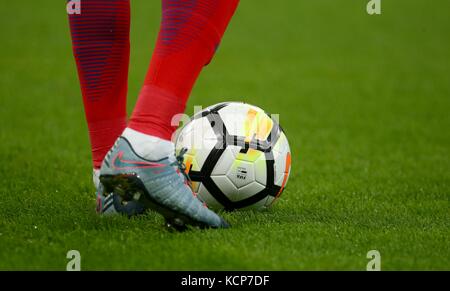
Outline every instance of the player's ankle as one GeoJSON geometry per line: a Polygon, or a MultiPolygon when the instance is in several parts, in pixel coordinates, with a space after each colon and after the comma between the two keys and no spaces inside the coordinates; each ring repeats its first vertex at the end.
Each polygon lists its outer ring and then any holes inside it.
{"type": "Polygon", "coordinates": [[[96,189],[98,188],[100,181],[99,179],[100,175],[100,169],[94,168],[93,169],[93,182],[96,189]]]}
{"type": "Polygon", "coordinates": [[[137,154],[143,158],[150,160],[158,160],[170,156],[174,154],[174,143],[168,140],[155,136],[146,134],[127,127],[122,134],[122,137],[126,138],[130,143],[133,149],[137,154]]]}

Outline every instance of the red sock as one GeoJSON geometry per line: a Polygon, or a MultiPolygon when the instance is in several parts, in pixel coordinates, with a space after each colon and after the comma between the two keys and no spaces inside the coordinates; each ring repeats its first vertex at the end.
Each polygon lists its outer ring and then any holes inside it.
{"type": "Polygon", "coordinates": [[[129,0],[82,0],[81,5],[81,14],[74,14],[69,17],[73,46],[73,50],[77,65],[90,137],[94,167],[99,168],[104,157],[126,126],[126,103],[129,54],[130,5],[129,0]]]}
{"type": "Polygon", "coordinates": [[[160,30],[156,46],[144,84],[137,103],[129,123],[128,127],[143,133],[169,140],[176,127],[171,125],[171,120],[173,116],[184,111],[188,97],[197,78],[203,67],[208,64],[215,52],[230,20],[240,0],[162,0],[162,18],[160,30]]]}

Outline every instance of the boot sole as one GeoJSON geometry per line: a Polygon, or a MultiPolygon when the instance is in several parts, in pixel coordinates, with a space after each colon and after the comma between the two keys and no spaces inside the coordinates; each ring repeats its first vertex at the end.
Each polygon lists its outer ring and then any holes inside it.
{"type": "Polygon", "coordinates": [[[202,222],[194,220],[186,215],[175,211],[164,205],[156,201],[148,192],[143,183],[139,178],[137,174],[120,174],[116,175],[101,175],[100,180],[105,188],[106,193],[114,193],[120,195],[124,201],[136,200],[144,205],[147,209],[151,209],[161,214],[166,219],[166,226],[170,229],[172,228],[178,231],[183,231],[187,229],[189,225],[203,229],[206,228],[218,228],[202,222]]]}

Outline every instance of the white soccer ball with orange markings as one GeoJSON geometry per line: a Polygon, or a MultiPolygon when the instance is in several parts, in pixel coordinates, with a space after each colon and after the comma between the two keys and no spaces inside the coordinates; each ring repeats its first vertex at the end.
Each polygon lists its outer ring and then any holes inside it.
{"type": "Polygon", "coordinates": [[[214,210],[257,209],[263,209],[269,207],[279,198],[285,187],[289,178],[291,162],[291,154],[289,144],[286,136],[276,120],[257,107],[249,104],[234,102],[228,102],[211,106],[193,116],[190,122],[185,125],[178,134],[176,140],[176,147],[178,154],[184,147],[187,151],[183,158],[186,170],[192,182],[193,189],[208,206],[214,210]]]}

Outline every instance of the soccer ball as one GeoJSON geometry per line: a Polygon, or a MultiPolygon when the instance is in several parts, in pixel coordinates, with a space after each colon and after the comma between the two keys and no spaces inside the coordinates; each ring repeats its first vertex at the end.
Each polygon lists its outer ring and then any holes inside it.
{"type": "Polygon", "coordinates": [[[192,181],[193,190],[212,209],[216,210],[255,209],[259,210],[270,207],[282,193],[288,180],[290,172],[291,158],[290,148],[285,134],[277,122],[258,107],[244,103],[231,102],[213,105],[194,115],[191,119],[178,133],[176,139],[176,147],[177,153],[185,150],[184,163],[187,173],[192,181]]]}

